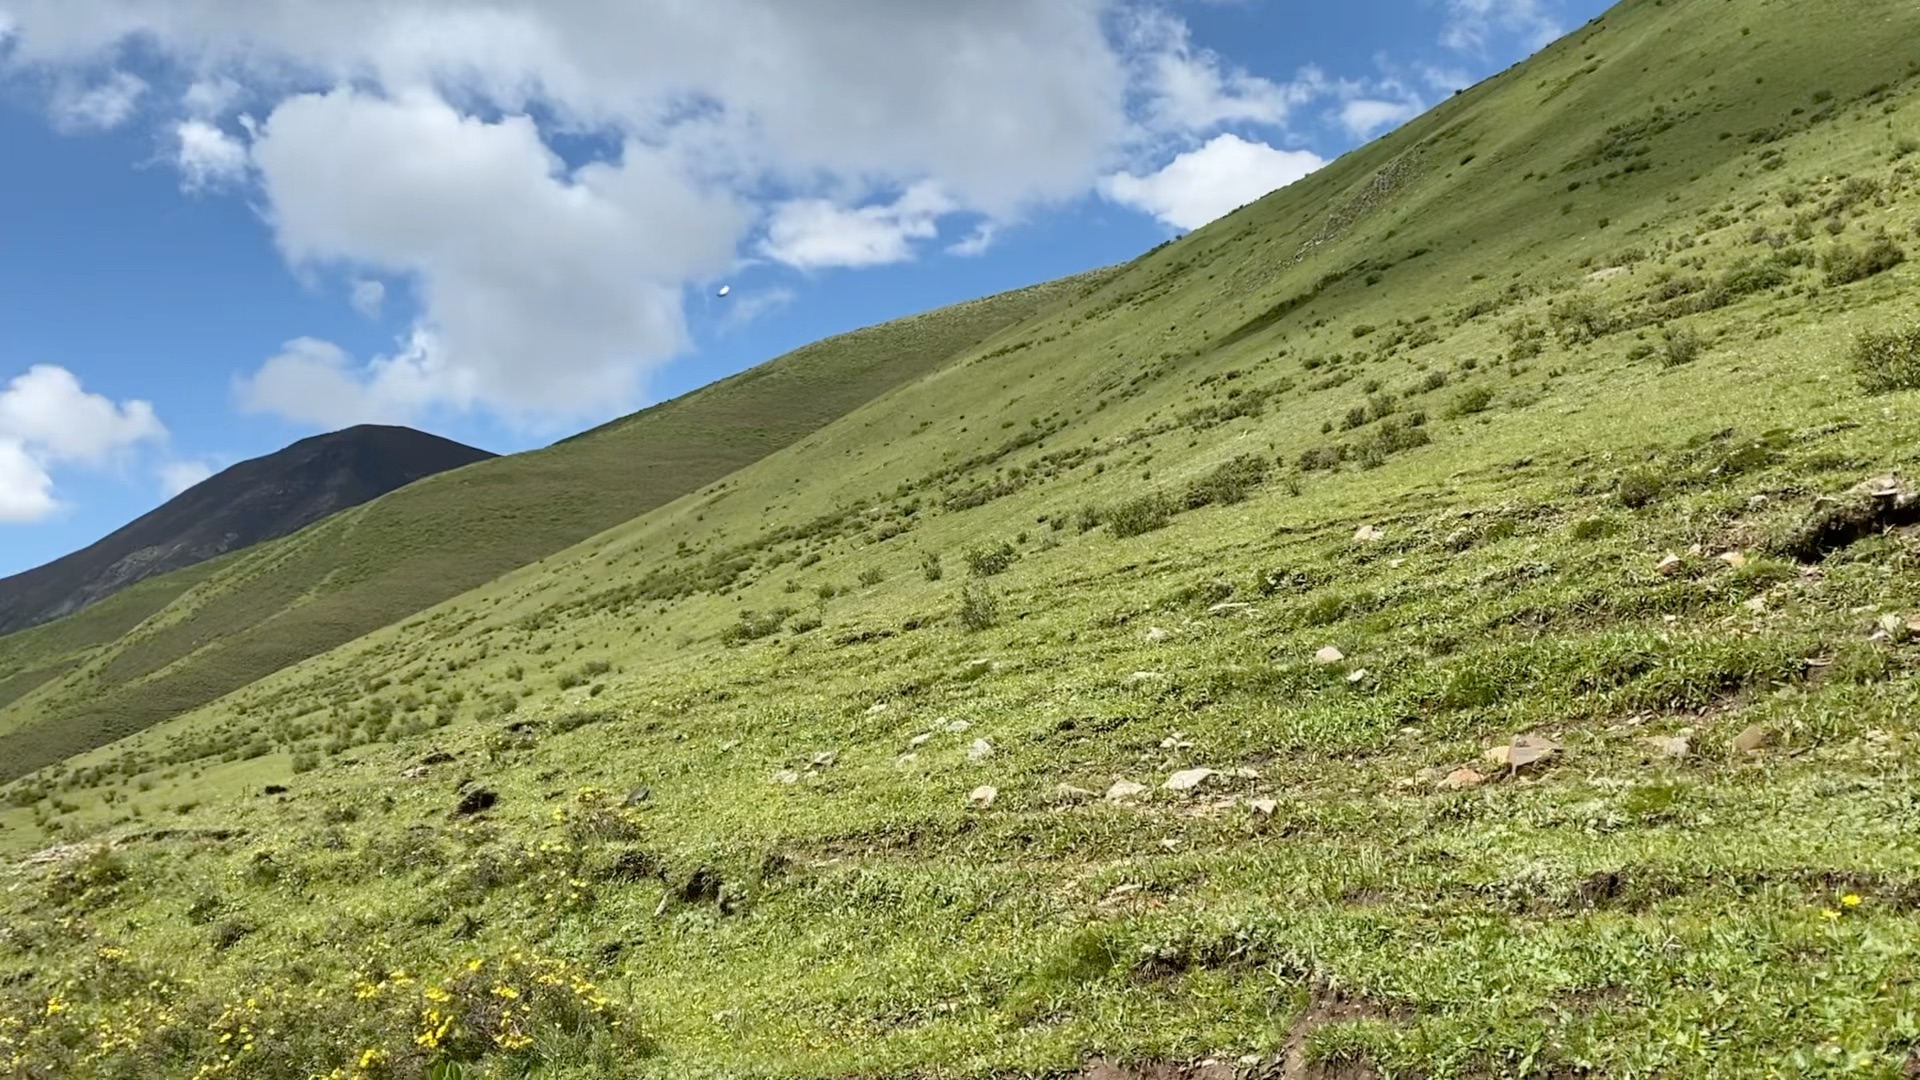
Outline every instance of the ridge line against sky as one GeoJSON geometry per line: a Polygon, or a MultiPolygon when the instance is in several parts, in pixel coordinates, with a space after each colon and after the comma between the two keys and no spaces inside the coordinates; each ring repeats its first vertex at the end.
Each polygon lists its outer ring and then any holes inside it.
{"type": "Polygon", "coordinates": [[[312,433],[360,422],[409,423],[500,452],[527,449],[851,327],[1123,260],[1289,183],[1601,13],[1599,0],[1360,0],[1335,8],[1272,0],[963,0],[932,6],[877,0],[705,0],[698,4],[579,0],[0,0],[0,136],[9,146],[10,195],[0,206],[0,524],[0,574],[19,571],[86,544],[217,469],[312,433]]]}

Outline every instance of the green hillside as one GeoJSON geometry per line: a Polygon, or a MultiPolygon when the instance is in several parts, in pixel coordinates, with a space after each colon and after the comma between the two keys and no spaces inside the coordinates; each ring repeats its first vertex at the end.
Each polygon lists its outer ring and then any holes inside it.
{"type": "Polygon", "coordinates": [[[11,779],[198,707],[261,677],[398,620],[671,500],[793,442],[893,386],[912,380],[1098,277],[1090,275],[976,301],[822,341],[762,366],[549,447],[428,478],[383,498],[331,517],[299,533],[225,558],[212,570],[198,568],[159,579],[136,595],[114,598],[46,628],[0,638],[0,780],[11,779]]]}
{"type": "Polygon", "coordinates": [[[1546,51],[1302,181],[1132,264],[676,500],[130,738],[63,761],[6,788],[0,897],[0,1070],[28,1076],[905,1078],[1907,1076],[1920,1066],[1920,788],[1920,486],[1904,478],[1920,455],[1920,104],[1920,8],[1894,1],[1631,0],[1546,51]]]}

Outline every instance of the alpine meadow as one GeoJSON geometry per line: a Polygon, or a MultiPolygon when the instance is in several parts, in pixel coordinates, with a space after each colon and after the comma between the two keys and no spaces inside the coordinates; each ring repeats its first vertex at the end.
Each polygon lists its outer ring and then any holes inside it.
{"type": "Polygon", "coordinates": [[[1920,438],[1920,8],[1907,0],[1628,0],[1537,54],[1297,182],[1130,263],[834,338],[550,448],[447,470],[276,540],[161,576],[0,645],[0,1077],[911,1079],[1913,1077],[1920,1065],[1920,438]]]}

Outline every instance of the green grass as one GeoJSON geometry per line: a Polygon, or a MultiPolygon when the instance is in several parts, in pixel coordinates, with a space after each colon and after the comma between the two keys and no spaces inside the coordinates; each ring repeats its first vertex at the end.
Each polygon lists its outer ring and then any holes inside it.
{"type": "Polygon", "coordinates": [[[1897,143],[1920,126],[1919,11],[1885,0],[1828,5],[1632,3],[1394,134],[925,370],[700,490],[119,742],[72,757],[1,790],[0,847],[17,856],[61,841],[112,844],[107,854],[12,865],[0,901],[0,1065],[33,1075],[428,1075],[449,1059],[482,1076],[863,1077],[1073,1076],[1088,1060],[1284,1062],[1392,1076],[1903,1076],[1920,1045],[1920,868],[1912,761],[1920,738],[1920,513],[1860,482],[1915,469],[1911,388],[1862,384],[1853,342],[1908,334],[1920,317],[1912,262],[1829,286],[1819,251],[1913,228],[1920,182],[1897,143]],[[1551,737],[1561,753],[1512,776],[1484,756],[1519,733],[1551,737]],[[1191,796],[1160,787],[1191,767],[1219,770],[1191,796]],[[1098,799],[1119,778],[1147,785],[1134,800],[1098,799]],[[229,1067],[221,1032],[256,1036],[229,1067]],[[1438,780],[1471,766],[1486,782],[1452,790],[1438,780]]]}

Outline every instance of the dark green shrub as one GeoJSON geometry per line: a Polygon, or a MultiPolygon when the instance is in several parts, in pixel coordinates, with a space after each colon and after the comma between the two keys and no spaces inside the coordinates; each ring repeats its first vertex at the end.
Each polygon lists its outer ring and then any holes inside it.
{"type": "Polygon", "coordinates": [[[1684,365],[1696,359],[1704,348],[1704,342],[1697,334],[1688,329],[1669,328],[1663,332],[1660,356],[1662,365],[1669,368],[1684,365]]]}
{"type": "Polygon", "coordinates": [[[1622,476],[1616,486],[1616,498],[1624,506],[1633,510],[1649,504],[1659,497],[1663,486],[1659,477],[1649,472],[1635,471],[1622,476]]]}
{"type": "Polygon", "coordinates": [[[1154,492],[1109,507],[1101,515],[1113,536],[1121,538],[1136,536],[1159,529],[1167,525],[1176,511],[1175,503],[1162,493],[1154,492]]]}
{"type": "Polygon", "coordinates": [[[789,608],[778,608],[762,614],[752,610],[743,611],[737,623],[726,628],[721,635],[722,642],[729,645],[735,645],[767,637],[778,632],[794,611],[789,608]]]}
{"type": "Polygon", "coordinates": [[[1491,406],[1494,397],[1493,390],[1484,386],[1476,386],[1468,389],[1459,394],[1448,407],[1447,412],[1448,417],[1457,418],[1484,412],[1491,406]]]}
{"type": "Polygon", "coordinates": [[[1866,249],[1858,249],[1846,244],[1837,245],[1823,254],[1821,261],[1827,284],[1838,286],[1860,281],[1891,269],[1905,261],[1906,253],[1891,238],[1884,236],[1877,237],[1866,249]]]}
{"type": "Polygon", "coordinates": [[[858,578],[859,584],[864,587],[870,587],[881,583],[885,580],[883,572],[876,568],[869,568],[862,571],[858,578]]]}
{"type": "Polygon", "coordinates": [[[1011,544],[1004,541],[996,547],[975,548],[967,552],[965,557],[971,573],[977,577],[993,576],[1001,573],[1010,567],[1015,558],[1015,549],[1011,544]]]}
{"type": "Polygon", "coordinates": [[[977,632],[989,628],[997,623],[999,611],[997,599],[986,585],[980,582],[968,582],[961,591],[958,616],[961,623],[967,630],[977,632]]]}
{"type": "Polygon", "coordinates": [[[1184,501],[1186,508],[1193,509],[1213,504],[1231,504],[1243,501],[1266,479],[1271,466],[1267,459],[1258,455],[1247,454],[1239,456],[1222,464],[1192,483],[1187,490],[1184,501]]]}
{"type": "Polygon", "coordinates": [[[922,574],[927,581],[936,582],[942,579],[944,572],[941,555],[937,552],[928,552],[923,557],[921,563],[922,574]]]}
{"type": "Polygon", "coordinates": [[[1854,342],[1852,348],[1852,365],[1862,390],[1871,395],[1903,390],[1920,389],[1920,323],[1900,330],[1862,333],[1854,342]]]}

